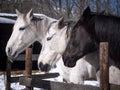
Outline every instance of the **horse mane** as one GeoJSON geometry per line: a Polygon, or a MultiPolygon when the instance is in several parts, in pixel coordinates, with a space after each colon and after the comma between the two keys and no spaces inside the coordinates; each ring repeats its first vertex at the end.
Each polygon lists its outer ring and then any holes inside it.
{"type": "Polygon", "coordinates": [[[120,54],[119,56],[120,52],[120,17],[112,15],[108,15],[96,14],[90,14],[92,15],[91,19],[88,24],[89,28],[91,28],[90,30],[86,29],[91,36],[95,38],[94,39],[99,45],[99,42],[108,42],[109,44],[109,48],[110,46],[109,51],[110,57],[116,61],[118,63],[116,63],[119,68],[120,68],[120,62],[119,58],[120,60],[120,54]],[[94,24],[94,28],[89,27],[92,26],[93,26],[94,24]]]}
{"type": "Polygon", "coordinates": [[[32,16],[34,17],[30,20],[35,21],[41,21],[42,19],[43,18],[36,16],[32,16]]]}
{"type": "Polygon", "coordinates": [[[76,21],[71,20],[67,20],[63,22],[63,26],[68,26],[68,29],[73,28],[76,23],[76,21]]]}

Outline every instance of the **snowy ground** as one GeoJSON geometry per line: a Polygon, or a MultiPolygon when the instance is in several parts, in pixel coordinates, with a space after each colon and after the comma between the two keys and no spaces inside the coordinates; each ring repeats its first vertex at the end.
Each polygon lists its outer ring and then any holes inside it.
{"type": "MultiPolygon", "coordinates": [[[[18,83],[12,83],[11,86],[11,90],[25,90],[25,86],[23,86],[18,83]]],[[[4,75],[0,75],[0,90],[5,90],[5,76],[4,75]]],[[[84,84],[87,85],[99,86],[99,85],[97,81],[85,81],[84,84]]],[[[62,82],[62,77],[60,75],[58,78],[54,79],[51,80],[54,81],[56,80],[62,82]]],[[[39,88],[38,88],[34,88],[34,90],[44,90],[39,88]]]]}
{"type": "MultiPolygon", "coordinates": [[[[11,90],[25,90],[25,86],[23,86],[18,83],[11,83],[11,90]]],[[[5,90],[5,81],[6,81],[5,75],[2,74],[2,75],[0,75],[0,90],[5,90]]],[[[59,63],[57,63],[56,68],[53,69],[50,71],[50,73],[61,73],[62,74],[63,71],[61,70],[61,68],[59,67],[59,63]],[[58,71],[56,72],[56,71],[58,71]]],[[[84,81],[84,85],[92,85],[92,86],[99,86],[99,83],[97,81],[84,81]]],[[[63,79],[62,76],[60,76],[56,78],[52,78],[52,79],[50,79],[51,81],[63,82],[63,79]]],[[[40,89],[40,88],[34,88],[34,90],[44,90],[44,89],[40,89]]],[[[40,74],[39,72],[34,74],[40,74]]],[[[14,75],[14,76],[18,76],[18,75],[14,75]]],[[[13,76],[13,75],[12,75],[13,76]]],[[[20,75],[19,76],[20,76],[20,75]]]]}
{"type": "MultiPolygon", "coordinates": [[[[18,83],[12,83],[11,86],[11,90],[25,90],[25,86],[23,86],[18,83]]],[[[5,79],[4,75],[0,75],[0,90],[5,90],[5,79]]],[[[98,86],[98,82],[96,81],[85,81],[84,83],[85,85],[89,85],[98,86]]],[[[34,88],[34,90],[44,90],[39,88],[38,88],[34,88]]],[[[61,81],[61,77],[57,78],[60,79],[60,83],[61,81]]]]}
{"type": "MultiPolygon", "coordinates": [[[[25,90],[25,86],[23,86],[18,83],[11,83],[11,90],[25,90]]],[[[1,74],[3,75],[0,75],[0,90],[5,90],[5,82],[6,80],[5,75],[1,74]]],[[[90,85],[95,86],[99,86],[99,83],[96,81],[84,81],[84,85],[90,85]]],[[[52,81],[63,82],[62,76],[59,76],[59,77],[51,79],[50,80],[52,81]]],[[[52,73],[59,73],[59,72],[62,73],[62,70],[59,68],[55,68],[57,69],[53,69],[49,72],[52,73]],[[58,72],[56,72],[57,70],[58,72]]],[[[35,88],[33,89],[36,90],[43,90],[45,89],[35,88]]],[[[38,73],[34,73],[36,74],[40,74],[39,71],[38,73]]],[[[14,76],[18,76],[16,75],[14,75],[14,76]]],[[[12,75],[12,76],[13,76],[13,75],[12,75]]]]}

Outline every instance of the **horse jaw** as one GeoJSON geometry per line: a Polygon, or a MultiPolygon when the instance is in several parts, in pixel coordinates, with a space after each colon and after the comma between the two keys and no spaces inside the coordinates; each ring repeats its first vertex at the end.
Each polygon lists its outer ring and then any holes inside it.
{"type": "Polygon", "coordinates": [[[49,72],[52,67],[54,66],[58,59],[59,58],[61,57],[56,53],[54,51],[48,52],[49,51],[43,52],[41,50],[41,52],[38,59],[38,66],[39,70],[45,72],[49,72]]]}

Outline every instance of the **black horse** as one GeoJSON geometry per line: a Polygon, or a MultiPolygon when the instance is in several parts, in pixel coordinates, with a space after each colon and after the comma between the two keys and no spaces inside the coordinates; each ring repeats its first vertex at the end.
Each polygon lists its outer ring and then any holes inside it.
{"type": "Polygon", "coordinates": [[[108,15],[96,14],[91,12],[89,7],[87,7],[84,11],[79,20],[73,28],[69,42],[65,51],[63,55],[63,60],[65,65],[69,67],[71,67],[75,66],[77,60],[87,54],[93,52],[97,50],[99,50],[99,43],[102,42],[109,42],[109,54],[110,58],[114,60],[118,67],[120,68],[120,18],[115,16],[110,15],[109,17],[108,15]]]}

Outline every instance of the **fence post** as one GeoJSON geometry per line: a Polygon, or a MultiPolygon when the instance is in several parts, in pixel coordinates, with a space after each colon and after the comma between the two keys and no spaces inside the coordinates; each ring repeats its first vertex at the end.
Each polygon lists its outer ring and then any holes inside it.
{"type": "MultiPolygon", "coordinates": [[[[29,77],[32,73],[32,47],[30,47],[26,49],[25,64],[25,72],[26,76],[28,76],[29,77]]],[[[27,87],[26,85],[26,90],[32,90],[32,87],[27,87]]]]}
{"type": "Polygon", "coordinates": [[[108,42],[101,42],[100,45],[100,84],[101,90],[109,90],[109,68],[108,55],[108,42]]]}
{"type": "Polygon", "coordinates": [[[8,59],[7,57],[7,61],[6,65],[7,63],[6,72],[6,90],[10,90],[11,80],[11,63],[8,59]]]}

